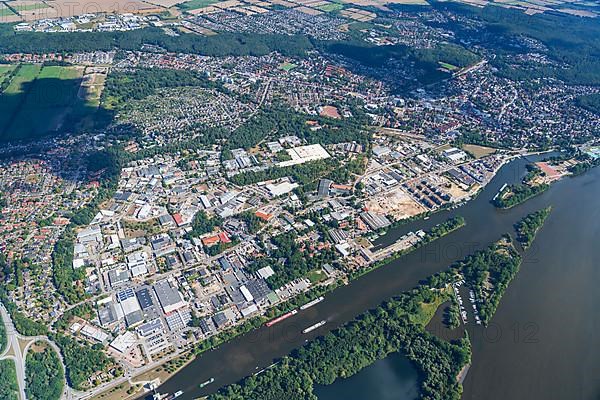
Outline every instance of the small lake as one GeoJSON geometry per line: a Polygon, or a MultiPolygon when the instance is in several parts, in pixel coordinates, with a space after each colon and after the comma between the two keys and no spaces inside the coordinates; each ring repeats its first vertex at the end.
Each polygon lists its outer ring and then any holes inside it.
{"type": "Polygon", "coordinates": [[[315,386],[315,393],[319,400],[337,400],[341,399],[354,400],[414,400],[419,398],[418,374],[412,363],[403,355],[399,353],[393,353],[386,358],[378,361],[349,378],[336,380],[333,384],[325,386],[315,386]]]}

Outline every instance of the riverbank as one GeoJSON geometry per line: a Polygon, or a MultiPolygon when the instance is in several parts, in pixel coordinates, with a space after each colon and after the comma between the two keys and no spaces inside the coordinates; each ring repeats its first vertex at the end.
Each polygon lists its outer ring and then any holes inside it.
{"type": "Polygon", "coordinates": [[[597,200],[600,195],[600,169],[595,169],[586,174],[557,182],[547,192],[524,205],[529,213],[552,205],[552,212],[536,236],[534,245],[524,252],[522,269],[505,293],[489,329],[469,329],[473,347],[473,364],[464,383],[463,400],[505,400],[557,399],[596,400],[600,395],[600,385],[596,377],[600,376],[600,349],[597,345],[600,314],[596,311],[600,296],[597,290],[600,273],[598,266],[600,233],[597,223],[600,213],[597,200]]]}
{"type": "MultiPolygon", "coordinates": [[[[435,226],[425,234],[419,241],[409,248],[397,252],[385,259],[374,263],[371,267],[363,268],[356,274],[349,274],[347,282],[335,282],[326,286],[317,286],[312,289],[276,306],[263,315],[255,317],[243,324],[231,328],[202,342],[196,347],[185,354],[173,360],[168,361],[157,367],[156,374],[160,374],[161,384],[165,383],[172,377],[188,365],[197,357],[235,338],[248,333],[262,326],[266,321],[284,314],[319,296],[324,295],[349,282],[357,279],[366,274],[416,250],[465,226],[464,218],[457,216],[435,226]]],[[[115,396],[114,388],[103,393],[110,392],[111,396],[107,397],[102,395],[95,396],[94,399],[127,399],[135,396],[130,393],[132,385],[128,383],[123,385],[117,392],[124,393],[123,397],[115,396]]],[[[130,379],[134,381],[144,380],[149,381],[153,380],[159,376],[151,375],[147,372],[130,379]],[[144,374],[144,379],[140,378],[144,374]]],[[[141,387],[134,393],[139,395],[141,387]]]]}
{"type": "MultiPolygon", "coordinates": [[[[364,311],[375,307],[387,299],[412,288],[428,276],[445,269],[454,262],[462,260],[465,256],[496,241],[500,235],[513,230],[513,226],[531,207],[527,204],[505,212],[499,212],[488,202],[504,183],[519,182],[526,173],[525,164],[537,160],[534,155],[527,159],[516,158],[502,168],[497,175],[476,199],[459,209],[447,210],[432,215],[430,219],[407,224],[399,230],[390,230],[386,236],[381,238],[382,244],[389,243],[409,231],[426,230],[460,213],[466,219],[466,226],[454,234],[442,238],[400,258],[385,266],[337,288],[327,296],[325,300],[305,313],[301,313],[270,328],[262,327],[200,356],[158,390],[163,394],[183,390],[182,400],[191,399],[209,394],[218,388],[237,381],[271,364],[277,359],[291,352],[321,332],[333,329],[364,311]],[[326,318],[329,322],[318,332],[304,336],[300,333],[302,329],[326,318]],[[203,389],[198,389],[197,384],[213,377],[216,382],[203,389]]],[[[545,200],[546,194],[537,198],[545,200]]]]}

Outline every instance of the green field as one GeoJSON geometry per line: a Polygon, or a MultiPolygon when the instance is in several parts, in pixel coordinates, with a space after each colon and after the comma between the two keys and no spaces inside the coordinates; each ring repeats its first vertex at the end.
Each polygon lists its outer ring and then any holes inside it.
{"type": "Polygon", "coordinates": [[[329,3],[331,4],[326,4],[321,6],[317,6],[318,9],[325,12],[329,12],[338,11],[344,8],[345,7],[341,4],[337,3],[329,3]]]}
{"type": "Polygon", "coordinates": [[[297,65],[292,63],[286,62],[279,66],[279,68],[287,72],[288,72],[291,70],[296,68],[297,66],[297,65]]]}
{"type": "Polygon", "coordinates": [[[213,4],[218,2],[220,0],[191,0],[177,5],[178,8],[184,11],[189,11],[201,8],[206,7],[213,4]]]}
{"type": "Polygon", "coordinates": [[[459,69],[459,68],[451,64],[439,61],[439,65],[442,67],[450,71],[455,71],[459,69]]]}
{"type": "Polygon", "coordinates": [[[48,8],[50,7],[47,4],[43,3],[39,2],[41,3],[27,4],[23,4],[14,6],[10,6],[18,12],[38,10],[48,8]]]}
{"type": "Polygon", "coordinates": [[[51,133],[59,132],[72,126],[72,122],[83,117],[92,110],[81,105],[86,101],[78,97],[83,69],[73,67],[55,66],[45,66],[30,64],[22,64],[6,89],[0,96],[0,141],[5,141],[36,138],[51,133]]]}
{"type": "MultiPolygon", "coordinates": [[[[17,15],[9,8],[4,6],[0,6],[0,18],[3,17],[12,16],[17,15]]],[[[0,22],[2,22],[1,20],[0,22]]]]}
{"type": "Polygon", "coordinates": [[[0,84],[2,84],[9,74],[9,73],[15,69],[15,66],[13,65],[0,65],[0,84]]]}

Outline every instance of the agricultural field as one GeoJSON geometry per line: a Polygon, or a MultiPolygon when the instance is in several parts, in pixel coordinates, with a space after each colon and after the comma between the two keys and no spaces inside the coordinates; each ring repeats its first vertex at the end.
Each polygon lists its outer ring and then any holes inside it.
{"type": "Polygon", "coordinates": [[[180,9],[184,11],[189,11],[199,9],[220,2],[217,0],[191,0],[186,2],[182,3],[177,6],[180,9]]]}
{"type": "Polygon", "coordinates": [[[0,65],[0,86],[4,81],[4,80],[8,79],[10,72],[14,70],[16,66],[12,65],[0,65]]]}
{"type": "Polygon", "coordinates": [[[8,7],[3,3],[0,3],[0,18],[5,17],[11,16],[15,16],[16,14],[8,7]]]}
{"type": "Polygon", "coordinates": [[[328,3],[315,7],[324,12],[329,12],[338,11],[344,8],[345,7],[341,4],[337,3],[328,3]]]}
{"type": "Polygon", "coordinates": [[[0,141],[23,140],[39,137],[71,128],[79,121],[91,113],[96,108],[85,105],[86,97],[79,96],[83,73],[83,67],[45,66],[30,64],[23,64],[16,67],[14,75],[5,90],[0,96],[0,141]]]}
{"type": "Polygon", "coordinates": [[[485,157],[495,153],[498,150],[493,148],[476,145],[470,144],[466,144],[462,146],[463,150],[473,155],[477,159],[485,157]]]}

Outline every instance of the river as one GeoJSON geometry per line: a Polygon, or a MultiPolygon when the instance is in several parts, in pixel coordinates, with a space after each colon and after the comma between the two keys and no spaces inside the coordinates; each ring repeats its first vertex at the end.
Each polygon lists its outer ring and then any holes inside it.
{"type": "Polygon", "coordinates": [[[416,286],[419,281],[495,241],[504,233],[513,231],[513,224],[528,213],[551,203],[555,208],[534,246],[528,251],[521,271],[509,289],[493,321],[502,327],[503,337],[491,344],[488,331],[480,329],[472,332],[474,352],[473,364],[465,382],[465,399],[533,399],[586,398],[596,393],[600,347],[592,343],[599,329],[598,314],[592,311],[598,298],[591,286],[600,282],[593,260],[600,248],[590,244],[599,242],[597,198],[600,193],[600,168],[580,177],[566,179],[556,184],[543,194],[511,210],[497,210],[488,202],[504,183],[518,182],[525,173],[526,159],[517,159],[504,166],[478,197],[465,206],[433,215],[429,220],[413,222],[392,230],[375,244],[385,245],[409,230],[426,229],[454,215],[464,215],[467,226],[356,280],[325,296],[325,301],[270,328],[262,327],[200,356],[159,388],[161,394],[184,390],[181,399],[190,399],[213,392],[220,387],[234,382],[270,364],[311,339],[348,321],[364,311],[397,294],[416,286]],[[542,388],[566,385],[559,393],[579,391],[581,396],[553,397],[553,393],[542,388]],[[537,323],[539,341],[535,344],[523,342],[532,329],[526,322],[537,323]],[[514,346],[509,342],[508,328],[519,321],[519,340],[514,346]],[[323,319],[328,321],[325,326],[307,335],[299,333],[302,329],[323,319]],[[215,382],[200,390],[197,384],[215,377],[215,382]],[[527,353],[528,362],[515,365],[527,353]],[[534,395],[536,388],[540,390],[540,396],[534,395]],[[552,271],[552,279],[544,274],[552,271]],[[570,342],[562,346],[564,340],[570,342]]]}

